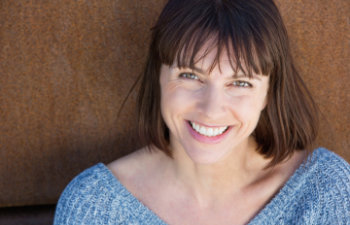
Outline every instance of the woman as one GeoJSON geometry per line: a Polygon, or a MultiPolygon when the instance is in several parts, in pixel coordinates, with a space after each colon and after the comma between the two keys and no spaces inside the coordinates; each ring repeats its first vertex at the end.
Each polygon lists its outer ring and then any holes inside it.
{"type": "Polygon", "coordinates": [[[311,152],[310,147],[315,138],[317,130],[317,109],[302,80],[295,69],[289,48],[287,34],[277,7],[271,0],[170,0],[163,10],[153,30],[152,40],[139,94],[139,118],[140,135],[146,146],[107,165],[99,164],[83,172],[70,183],[61,196],[56,211],[55,224],[350,224],[350,165],[338,156],[321,147],[311,152]]]}

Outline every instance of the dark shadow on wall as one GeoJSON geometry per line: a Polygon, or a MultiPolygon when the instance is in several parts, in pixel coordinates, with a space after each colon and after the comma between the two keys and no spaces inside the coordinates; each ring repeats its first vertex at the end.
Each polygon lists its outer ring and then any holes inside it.
{"type": "Polygon", "coordinates": [[[53,221],[55,206],[56,205],[44,205],[42,206],[38,206],[18,207],[4,208],[0,208],[0,224],[3,225],[52,225],[53,221]]]}

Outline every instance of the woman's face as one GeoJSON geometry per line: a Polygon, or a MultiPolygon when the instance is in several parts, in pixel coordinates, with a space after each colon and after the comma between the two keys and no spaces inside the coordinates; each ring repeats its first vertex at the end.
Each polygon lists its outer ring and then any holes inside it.
{"type": "Polygon", "coordinates": [[[208,71],[217,52],[213,51],[197,63],[194,68],[179,68],[175,65],[170,66],[162,65],[160,76],[161,98],[161,110],[162,116],[170,132],[170,147],[172,151],[184,151],[195,163],[214,163],[223,159],[231,153],[241,150],[248,146],[248,141],[258,122],[261,111],[263,110],[267,103],[267,97],[269,77],[261,75],[255,74],[252,79],[247,77],[240,71],[235,75],[227,57],[224,53],[220,61],[211,72],[208,71]]]}

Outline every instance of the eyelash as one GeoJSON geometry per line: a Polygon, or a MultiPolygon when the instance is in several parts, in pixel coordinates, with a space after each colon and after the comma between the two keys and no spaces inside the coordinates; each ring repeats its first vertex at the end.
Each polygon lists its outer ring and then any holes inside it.
{"type": "MultiPolygon", "coordinates": [[[[239,80],[232,82],[232,85],[236,87],[243,88],[251,88],[252,86],[252,84],[248,82],[239,80]]],[[[192,73],[181,73],[179,76],[180,78],[196,80],[199,80],[199,77],[196,75],[192,73]]]]}
{"type": "Polygon", "coordinates": [[[252,84],[248,82],[244,81],[237,80],[239,81],[235,81],[234,80],[233,85],[241,88],[251,88],[252,86],[252,84]],[[237,84],[238,82],[238,86],[237,84]]]}
{"type": "Polygon", "coordinates": [[[196,75],[192,73],[182,73],[178,76],[181,78],[190,79],[196,80],[199,80],[199,77],[196,75]]]}

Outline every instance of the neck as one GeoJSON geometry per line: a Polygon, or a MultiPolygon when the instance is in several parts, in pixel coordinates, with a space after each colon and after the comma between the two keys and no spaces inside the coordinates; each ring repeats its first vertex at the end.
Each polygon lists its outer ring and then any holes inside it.
{"type": "Polygon", "coordinates": [[[188,190],[191,195],[195,197],[198,202],[205,204],[211,201],[217,201],[220,199],[227,199],[228,196],[238,194],[267,174],[269,170],[264,170],[265,165],[269,162],[256,152],[256,145],[254,141],[251,141],[239,149],[232,151],[232,154],[225,157],[219,161],[209,164],[203,164],[197,163],[190,159],[184,150],[178,149],[173,149],[173,163],[171,164],[176,177],[182,184],[184,188],[188,190]]]}

